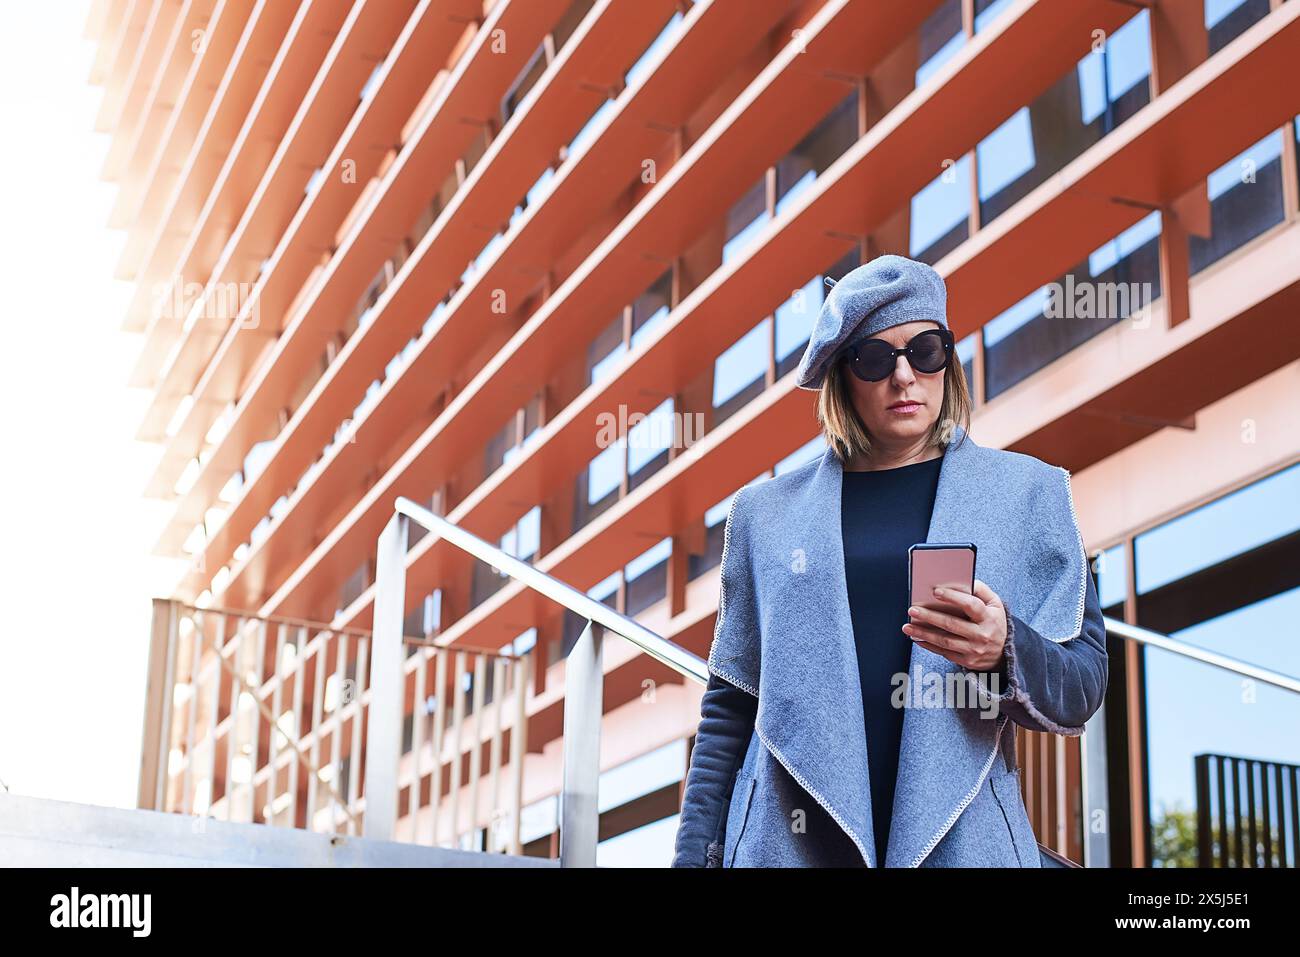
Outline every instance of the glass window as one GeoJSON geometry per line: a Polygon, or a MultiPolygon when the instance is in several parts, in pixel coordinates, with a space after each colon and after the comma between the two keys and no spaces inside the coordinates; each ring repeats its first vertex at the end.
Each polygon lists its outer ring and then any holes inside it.
{"type": "Polygon", "coordinates": [[[623,472],[625,441],[621,440],[602,451],[594,457],[588,469],[589,478],[587,500],[589,505],[600,501],[608,495],[616,493],[620,486],[623,472]]]}
{"type": "Polygon", "coordinates": [[[788,300],[777,308],[775,315],[776,323],[776,354],[778,362],[778,378],[797,365],[809,339],[814,324],[825,298],[823,292],[826,288],[822,274],[818,274],[811,279],[788,300]]]}
{"type": "Polygon", "coordinates": [[[977,334],[972,333],[956,343],[957,358],[961,362],[968,389],[974,392],[975,384],[973,364],[977,334]]]}
{"type": "Polygon", "coordinates": [[[649,72],[652,64],[663,50],[671,46],[671,40],[683,18],[681,12],[674,12],[660,32],[634,64],[629,68],[624,77],[626,86],[632,86],[641,81],[649,72]]]}
{"type": "Polygon", "coordinates": [[[567,156],[571,156],[583,150],[587,144],[615,110],[615,101],[607,98],[598,108],[584,125],[575,135],[569,143],[567,149],[567,156]]]}
{"type": "Polygon", "coordinates": [[[763,227],[770,217],[766,208],[765,176],[761,176],[755,184],[732,206],[727,215],[726,232],[727,239],[724,243],[722,257],[724,263],[733,258],[763,227]]]}
{"type": "MultiPolygon", "coordinates": [[[[602,813],[630,805],[634,802],[680,783],[688,761],[685,739],[678,739],[601,773],[598,787],[598,811],[602,813]]],[[[601,841],[597,846],[598,866],[629,867],[666,866],[671,863],[678,815],[671,815],[656,821],[646,823],[601,841]]],[[[628,806],[627,817],[638,819],[637,811],[628,806]]]]}
{"type": "Polygon", "coordinates": [[[665,538],[625,566],[626,588],[626,607],[623,613],[632,617],[666,597],[667,577],[667,565],[672,549],[672,538],[665,538]]]}
{"type": "Polygon", "coordinates": [[[676,833],[680,822],[680,812],[667,817],[648,823],[599,842],[597,846],[597,857],[596,866],[614,868],[669,867],[675,852],[676,833]]]}
{"type": "Polygon", "coordinates": [[[780,213],[851,145],[857,139],[857,94],[855,89],[847,96],[776,165],[776,213],[780,213]]]}
{"type": "Polygon", "coordinates": [[[989,223],[1150,101],[1149,17],[1144,10],[1115,31],[1100,49],[1089,53],[1061,78],[1026,107],[1021,108],[977,146],[980,223],[989,223]]]}
{"type": "Polygon", "coordinates": [[[539,45],[526,65],[502,99],[500,109],[501,122],[503,126],[514,114],[521,103],[545,72],[548,66],[544,46],[539,45]]]}
{"type": "MultiPolygon", "coordinates": [[[[1156,648],[1144,650],[1144,685],[1149,805],[1153,867],[1197,867],[1198,807],[1195,768],[1196,755],[1222,755],[1237,761],[1253,760],[1293,766],[1300,763],[1300,703],[1293,694],[1156,648]]],[[[1245,658],[1288,674],[1300,674],[1300,645],[1284,636],[1300,612],[1300,587],[1174,633],[1176,639],[1238,658],[1245,658]]],[[[1240,780],[1238,805],[1254,797],[1256,824],[1260,825],[1268,806],[1274,835],[1279,833],[1278,814],[1281,804],[1273,787],[1266,801],[1260,777],[1265,768],[1257,765],[1250,773],[1255,779],[1252,795],[1240,780]]],[[[1226,775],[1229,832],[1236,830],[1231,770],[1226,775]]],[[[1219,807],[1212,790],[1207,800],[1211,810],[1219,807]]],[[[1250,764],[1236,764],[1242,778],[1250,764]]]]}
{"type": "Polygon", "coordinates": [[[1207,28],[1209,53],[1213,55],[1269,12],[1270,7],[1269,0],[1205,0],[1205,23],[1207,28]]]}
{"type": "MultiPolygon", "coordinates": [[[[1295,642],[1295,625],[1300,607],[1300,468],[1297,464],[1139,535],[1135,542],[1139,624],[1193,645],[1286,674],[1300,674],[1300,643],[1295,642]]],[[[1206,754],[1294,765],[1300,763],[1300,701],[1283,690],[1155,648],[1142,651],[1153,855],[1155,866],[1195,866],[1197,837],[1195,757],[1206,754]]],[[[1255,793],[1257,814],[1263,813],[1264,803],[1258,786],[1255,793]]],[[[1270,797],[1275,834],[1277,801],[1270,797]]],[[[1228,797],[1228,822],[1233,823],[1232,797],[1228,797]]],[[[1200,795],[1217,809],[1217,799],[1200,795]]]]}
{"type": "Polygon", "coordinates": [[[1123,606],[1126,599],[1128,578],[1123,544],[1119,544],[1096,554],[1093,558],[1091,564],[1100,605],[1104,614],[1122,620],[1124,616],[1123,606]]]}
{"type": "Polygon", "coordinates": [[[785,458],[776,463],[773,470],[774,476],[783,474],[822,457],[828,447],[824,437],[819,433],[818,435],[785,458]]]}
{"type": "Polygon", "coordinates": [[[634,489],[668,463],[669,451],[675,440],[675,402],[669,397],[644,418],[628,429],[628,456],[629,490],[634,489]]]}
{"type": "Polygon", "coordinates": [[[589,384],[603,377],[611,366],[627,351],[623,339],[623,318],[621,314],[613,319],[590,345],[588,349],[588,378],[589,384]]]}
{"type": "Polygon", "coordinates": [[[1041,287],[984,325],[984,346],[985,400],[990,400],[1111,325],[1134,314],[1160,295],[1159,254],[1160,213],[1155,211],[1095,251],[1057,282],[1041,287]]]}
{"type": "Polygon", "coordinates": [[[672,273],[671,269],[666,271],[640,296],[632,303],[632,327],[631,344],[633,348],[637,347],[646,335],[665,319],[669,313],[671,303],[672,273]]]}
{"type": "Polygon", "coordinates": [[[626,463],[627,439],[620,439],[598,453],[591,461],[586,469],[579,474],[575,483],[575,501],[573,519],[573,531],[577,531],[595,519],[618,500],[626,463]]]}
{"type": "MultiPolygon", "coordinates": [[[[569,654],[576,643],[587,624],[587,620],[566,608],[564,612],[564,623],[562,631],[562,642],[549,642],[548,664],[552,664],[569,654]]],[[[587,590],[586,595],[617,611],[619,587],[623,576],[619,569],[587,590]]]]}
{"type": "Polygon", "coordinates": [[[911,257],[932,265],[966,239],[969,233],[969,220],[971,207],[970,158],[967,153],[947,167],[939,176],[912,198],[909,247],[911,257]]]}
{"type": "Polygon", "coordinates": [[[1300,530],[1300,465],[1296,465],[1230,494],[1138,536],[1136,540],[1137,592],[1143,594],[1220,562],[1300,530]]]}
{"type": "Polygon", "coordinates": [[[974,32],[978,33],[983,30],[1006,9],[1011,5],[1012,0],[976,0],[975,7],[974,32]]]}
{"type": "Polygon", "coordinates": [[[715,417],[715,427],[732,412],[764,387],[769,358],[770,320],[764,319],[715,359],[713,390],[713,404],[718,413],[715,417]],[[740,402],[733,401],[743,396],[740,402]]]}
{"type": "Polygon", "coordinates": [[[554,169],[548,166],[539,176],[535,182],[525,194],[525,206],[530,208],[536,205],[543,193],[547,191],[549,185],[555,174],[554,169]]]}
{"type": "Polygon", "coordinates": [[[527,561],[535,557],[540,547],[540,506],[534,506],[512,527],[507,532],[500,541],[499,545],[504,552],[522,560],[527,561]]]}
{"type": "Polygon", "coordinates": [[[1283,132],[1278,129],[1212,173],[1206,180],[1210,206],[1211,234],[1207,237],[1189,235],[1190,267],[1193,275],[1285,219],[1282,183],[1282,166],[1283,132]]]}
{"type": "Polygon", "coordinates": [[[918,61],[920,65],[916,71],[915,78],[916,85],[920,86],[927,80],[963,46],[966,38],[963,25],[960,0],[945,0],[922,25],[918,33],[918,61]]]}
{"type": "Polygon", "coordinates": [[[597,799],[599,812],[603,813],[681,781],[687,760],[685,739],[680,738],[654,749],[600,774],[597,799]]]}
{"type": "Polygon", "coordinates": [[[780,378],[796,368],[801,360],[812,330],[828,290],[824,281],[827,275],[836,281],[860,264],[860,256],[856,245],[826,270],[811,279],[776,310],[776,378],[780,378]]]}
{"type": "Polygon", "coordinates": [[[979,199],[983,202],[1002,190],[1033,168],[1036,162],[1028,107],[1023,107],[977,146],[979,199]]]}
{"type": "Polygon", "coordinates": [[[271,459],[275,444],[275,440],[266,440],[255,444],[249,449],[242,463],[242,469],[246,482],[250,483],[255,480],[265,466],[271,459]]]}

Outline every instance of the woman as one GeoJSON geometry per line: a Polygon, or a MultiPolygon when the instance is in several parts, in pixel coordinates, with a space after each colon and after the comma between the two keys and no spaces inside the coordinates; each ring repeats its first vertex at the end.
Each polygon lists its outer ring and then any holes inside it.
{"type": "Polygon", "coordinates": [[[796,376],[799,387],[819,391],[818,418],[829,446],[820,459],[737,492],[725,526],[719,608],[699,726],[684,795],[672,866],[1041,866],[1037,843],[1021,797],[1013,723],[1035,730],[1077,736],[1102,702],[1107,679],[1104,625],[1074,512],[1068,472],[1026,455],[980,446],[967,435],[970,399],[947,322],[945,283],[931,267],[899,256],[882,256],[848,273],[827,295],[796,376]],[[978,550],[974,594],[935,594],[961,612],[949,615],[908,605],[908,546],[918,542],[974,542],[978,550]]]}

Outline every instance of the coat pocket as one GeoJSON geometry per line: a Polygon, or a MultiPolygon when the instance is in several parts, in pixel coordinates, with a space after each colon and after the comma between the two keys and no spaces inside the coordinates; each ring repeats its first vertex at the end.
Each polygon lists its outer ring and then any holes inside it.
{"type": "Polygon", "coordinates": [[[738,847],[745,833],[749,820],[749,815],[758,776],[751,774],[748,778],[738,783],[738,789],[742,797],[742,804],[729,812],[729,821],[736,820],[735,816],[736,811],[740,811],[739,823],[735,830],[735,836],[728,843],[724,853],[726,854],[724,866],[733,868],[738,847]]]}
{"type": "Polygon", "coordinates": [[[1041,866],[1036,837],[1021,795],[1019,773],[1019,768],[1010,770],[995,769],[990,778],[994,795],[1001,809],[1020,867],[1034,868],[1041,866]]]}

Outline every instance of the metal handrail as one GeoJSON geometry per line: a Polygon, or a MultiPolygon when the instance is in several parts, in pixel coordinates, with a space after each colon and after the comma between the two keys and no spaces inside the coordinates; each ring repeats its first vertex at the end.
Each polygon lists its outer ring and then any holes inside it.
{"type": "MultiPolygon", "coordinates": [[[[366,751],[366,803],[364,835],[390,841],[395,834],[398,805],[397,769],[400,762],[405,682],[402,626],[405,615],[405,589],[410,523],[414,522],[503,573],[588,620],[585,628],[567,655],[563,719],[563,775],[560,806],[560,866],[595,866],[599,829],[599,748],[603,700],[602,644],[605,631],[623,637],[652,658],[686,678],[706,685],[709,674],[705,660],[599,601],[472,534],[403,496],[394,501],[394,512],[378,539],[375,585],[370,713],[366,751]]],[[[525,755],[519,743],[528,723],[520,691],[512,743],[513,761],[522,762],[525,755]]],[[[515,801],[516,826],[520,809],[515,801]]]]}
{"type": "Polygon", "coordinates": [[[588,620],[596,623],[630,641],[647,654],[686,677],[704,684],[708,681],[707,663],[699,656],[651,631],[633,619],[620,613],[601,602],[468,532],[446,519],[404,497],[396,499],[395,511],[410,518],[428,530],[588,620]]]}
{"type": "MultiPolygon", "coordinates": [[[[398,497],[395,510],[465,551],[585,618],[599,624],[632,642],[646,653],[685,676],[706,685],[709,675],[705,661],[682,647],[649,630],[633,619],[466,531],[450,521],[406,498],[398,497]]],[[[1163,650],[1300,694],[1300,679],[1190,644],[1163,634],[1109,617],[1103,617],[1106,632],[1119,637],[1163,650]]]]}
{"type": "MultiPolygon", "coordinates": [[[[1107,634],[1144,646],[1158,648],[1189,660],[1196,661],[1227,672],[1269,684],[1294,693],[1300,693],[1300,680],[1238,659],[1199,647],[1161,633],[1103,615],[1103,621],[1107,634]]],[[[1106,707],[1104,702],[1088,721],[1080,739],[1081,781],[1082,801],[1086,822],[1109,821],[1108,757],[1106,751],[1106,707]]],[[[1110,851],[1107,830],[1090,825],[1084,829],[1084,860],[1087,867],[1110,867],[1110,851]]]]}
{"type": "Polygon", "coordinates": [[[1300,694],[1300,679],[1212,651],[1192,645],[1166,635],[1105,616],[1104,621],[1107,632],[1121,638],[1164,650],[1194,660],[1295,693],[1300,694]]]}
{"type": "MultiPolygon", "coordinates": [[[[706,662],[686,649],[660,636],[632,619],[461,528],[457,525],[404,497],[396,499],[395,511],[410,518],[463,550],[584,617],[631,641],[646,653],[683,675],[706,685],[709,677],[706,662]]],[[[1300,679],[1190,644],[1161,633],[1106,616],[1102,619],[1108,634],[1160,649],[1299,694],[1300,679]]]]}

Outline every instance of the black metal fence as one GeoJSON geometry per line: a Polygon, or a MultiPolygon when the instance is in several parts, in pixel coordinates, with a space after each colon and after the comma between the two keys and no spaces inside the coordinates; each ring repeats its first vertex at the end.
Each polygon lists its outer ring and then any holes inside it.
{"type": "Polygon", "coordinates": [[[1194,757],[1196,787],[1198,867],[1237,867],[1294,868],[1300,859],[1300,766],[1220,754],[1199,754],[1194,757]]]}

